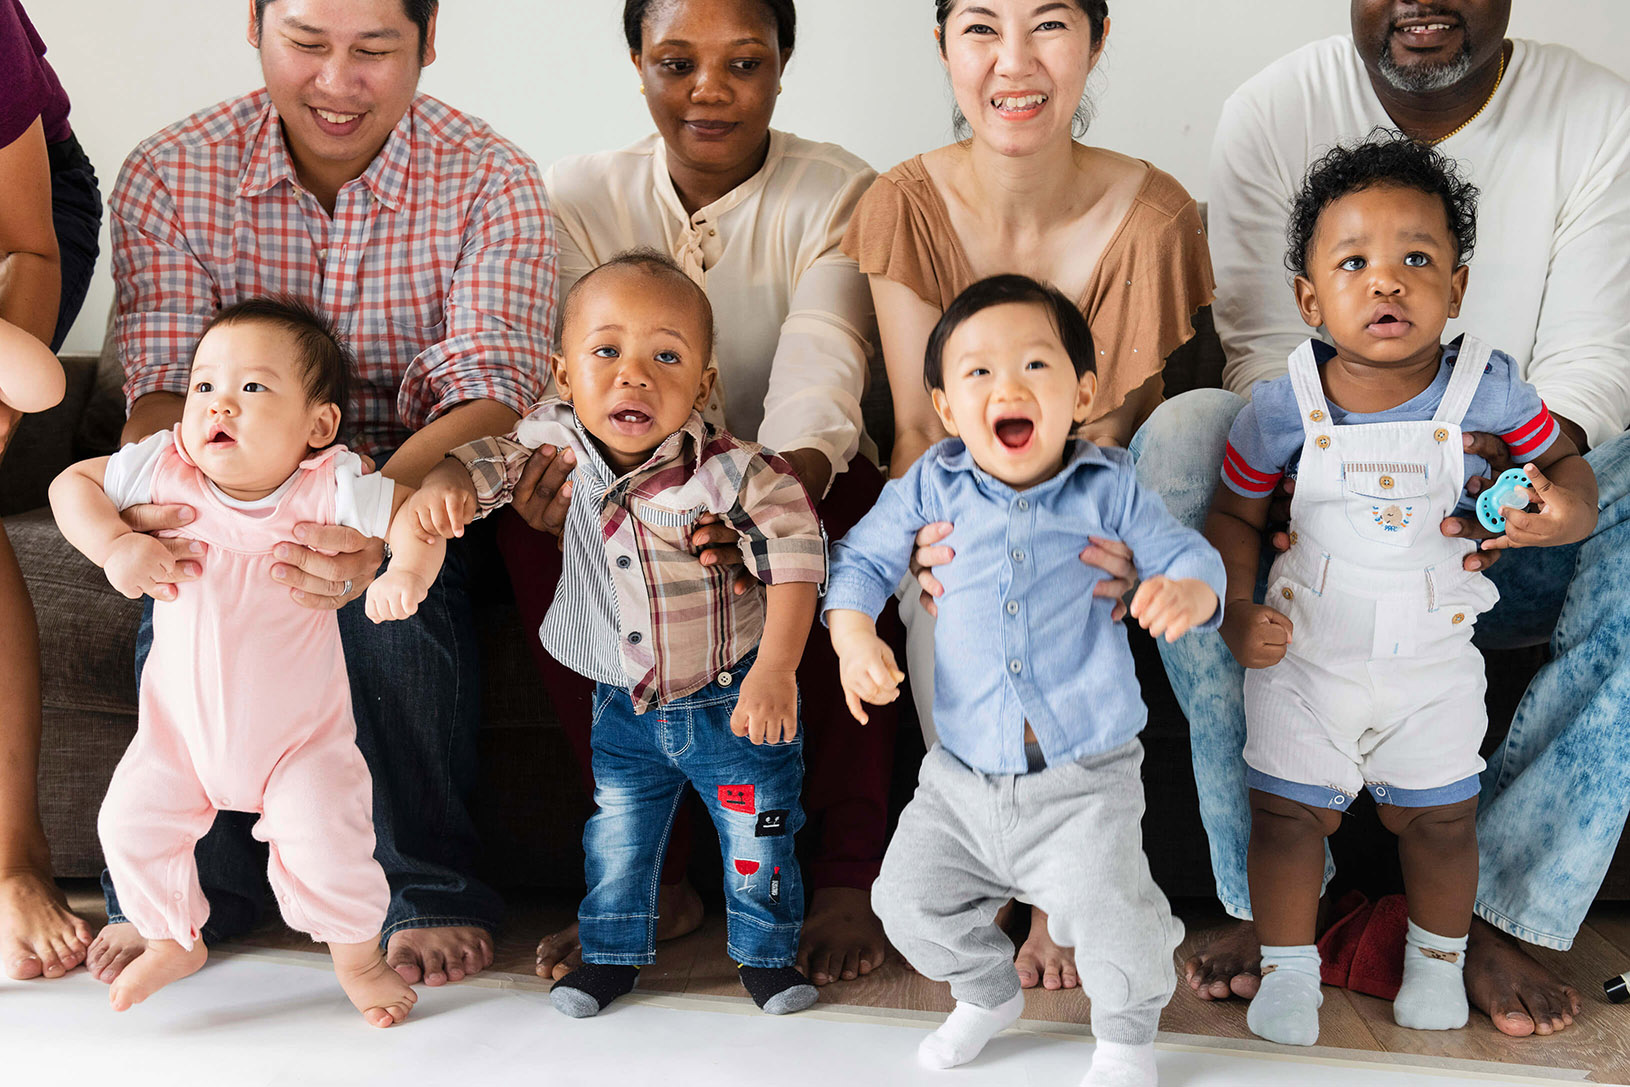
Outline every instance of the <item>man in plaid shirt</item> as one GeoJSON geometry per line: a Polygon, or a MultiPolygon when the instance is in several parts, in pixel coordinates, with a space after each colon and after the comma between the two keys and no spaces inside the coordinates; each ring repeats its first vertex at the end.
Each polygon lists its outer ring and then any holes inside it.
{"type": "MultiPolygon", "coordinates": [[[[180,420],[192,347],[215,310],[251,296],[286,293],[310,302],[335,321],[358,355],[360,384],[348,445],[377,459],[386,475],[412,486],[452,448],[479,436],[506,432],[541,391],[556,303],[553,224],[536,164],[480,121],[416,92],[420,69],[435,58],[436,0],[257,0],[250,25],[266,88],[203,111],[145,141],[128,157],[110,201],[117,301],[115,337],[130,409],[123,440],[133,442],[180,420]]],[[[388,961],[410,981],[453,982],[489,966],[501,900],[469,874],[477,844],[464,797],[474,779],[478,671],[464,554],[455,546],[424,610],[412,621],[375,628],[357,603],[383,561],[383,543],[340,526],[302,526],[274,572],[305,606],[339,609],[362,749],[374,778],[377,854],[391,882],[388,961]]],[[[244,833],[254,816],[226,815],[199,847],[200,873],[213,910],[205,941],[224,939],[256,920],[265,874],[244,833]]],[[[109,924],[90,949],[90,972],[108,982],[140,948],[109,887],[109,924]]],[[[181,524],[184,510],[152,507],[137,527],[148,531],[181,524]]],[[[137,651],[141,663],[151,642],[150,601],[137,651]]]]}

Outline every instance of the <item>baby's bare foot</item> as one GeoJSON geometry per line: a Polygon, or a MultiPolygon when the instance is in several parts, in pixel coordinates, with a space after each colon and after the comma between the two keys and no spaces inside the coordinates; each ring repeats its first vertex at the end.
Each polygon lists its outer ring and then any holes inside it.
{"type": "Polygon", "coordinates": [[[1080,986],[1072,948],[1063,947],[1053,940],[1047,929],[1047,913],[1033,906],[1029,934],[1014,958],[1022,989],[1034,988],[1038,985],[1048,990],[1073,989],[1080,986]]]}
{"type": "Polygon", "coordinates": [[[536,975],[542,979],[559,981],[582,964],[581,949],[579,938],[578,924],[574,921],[566,927],[554,933],[543,936],[536,949],[536,975]]]}
{"type": "Polygon", "coordinates": [[[97,935],[88,949],[86,963],[89,973],[98,980],[111,984],[130,963],[147,950],[147,941],[141,937],[132,924],[124,922],[105,926],[97,935]]]}
{"type": "Polygon", "coordinates": [[[407,981],[386,962],[376,939],[353,944],[330,943],[337,978],[347,996],[368,1022],[375,1027],[387,1028],[405,1019],[416,1002],[417,995],[407,981]]]}
{"type": "Polygon", "coordinates": [[[89,926],[69,910],[59,888],[32,868],[0,874],[0,964],[9,978],[20,980],[42,977],[52,979],[60,977],[84,961],[91,934],[89,926]]]}
{"type": "Polygon", "coordinates": [[[840,980],[851,980],[869,973],[883,962],[886,955],[886,941],[881,924],[871,910],[869,892],[853,888],[827,887],[816,892],[802,927],[797,966],[818,987],[840,980]]]}
{"type": "Polygon", "coordinates": [[[142,1002],[158,990],[199,970],[207,959],[207,950],[202,940],[198,938],[190,952],[173,940],[148,941],[145,950],[134,958],[118,975],[110,986],[110,1003],[115,1011],[124,1011],[142,1002]]]}
{"type": "Polygon", "coordinates": [[[397,930],[389,939],[384,959],[410,985],[422,981],[432,987],[459,981],[491,966],[494,954],[492,937],[486,930],[474,927],[429,927],[397,930]]]}
{"type": "Polygon", "coordinates": [[[1248,1000],[1254,997],[1261,983],[1260,968],[1261,953],[1259,939],[1252,922],[1242,921],[1231,923],[1213,935],[1212,939],[1184,963],[1184,972],[1189,986],[1202,1000],[1222,1000],[1237,996],[1248,1000]]]}

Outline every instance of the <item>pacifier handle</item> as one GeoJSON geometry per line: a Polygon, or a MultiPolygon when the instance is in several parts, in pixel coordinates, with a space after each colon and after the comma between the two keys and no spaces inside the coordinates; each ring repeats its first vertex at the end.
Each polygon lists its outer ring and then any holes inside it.
{"type": "Polygon", "coordinates": [[[1491,532],[1503,532],[1506,527],[1506,519],[1500,508],[1526,509],[1529,504],[1525,501],[1519,505],[1512,500],[1513,493],[1529,486],[1530,482],[1524,468],[1513,468],[1502,473],[1491,486],[1480,494],[1475,506],[1479,522],[1491,532]]]}

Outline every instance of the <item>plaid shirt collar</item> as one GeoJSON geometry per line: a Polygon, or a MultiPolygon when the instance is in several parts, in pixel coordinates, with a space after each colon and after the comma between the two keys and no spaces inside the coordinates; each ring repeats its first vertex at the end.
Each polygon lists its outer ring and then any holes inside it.
{"type": "Polygon", "coordinates": [[[580,466],[589,468],[602,500],[625,494],[651,475],[675,463],[682,462],[696,463],[708,441],[708,426],[700,413],[693,409],[682,426],[662,441],[644,463],[620,476],[604,458],[595,440],[582,423],[575,409],[571,408],[571,424],[580,439],[584,460],[580,466]]]}
{"type": "MultiPolygon", "coordinates": [[[[288,151],[279,113],[268,97],[260,127],[251,137],[252,143],[237,191],[239,197],[256,197],[266,194],[284,181],[296,189],[302,188],[288,151]]],[[[392,211],[400,211],[407,197],[414,121],[417,97],[395,127],[360,179],[378,201],[392,211]]]]}

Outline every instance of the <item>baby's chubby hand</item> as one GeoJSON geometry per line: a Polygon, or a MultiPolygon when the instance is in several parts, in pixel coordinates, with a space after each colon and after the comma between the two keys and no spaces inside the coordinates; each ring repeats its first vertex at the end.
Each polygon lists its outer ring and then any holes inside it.
{"type": "Polygon", "coordinates": [[[840,680],[847,705],[853,717],[863,725],[869,721],[862,702],[883,705],[893,702],[899,695],[899,686],[905,677],[898,667],[891,649],[882,639],[872,635],[869,640],[857,639],[839,650],[840,680]]]}
{"type": "Polygon", "coordinates": [[[1245,668],[1267,668],[1279,663],[1285,655],[1293,635],[1293,622],[1274,608],[1247,600],[1238,600],[1227,603],[1220,632],[1226,644],[1238,662],[1245,668]]]}
{"type": "Polygon", "coordinates": [[[405,619],[413,615],[428,594],[429,584],[416,574],[400,570],[389,570],[370,585],[366,595],[366,614],[376,624],[388,621],[405,619]]]}
{"type": "Polygon", "coordinates": [[[169,549],[157,538],[138,532],[128,532],[118,537],[109,550],[103,567],[110,584],[128,599],[137,599],[146,594],[157,599],[166,599],[168,594],[160,595],[157,587],[172,585],[179,576],[178,566],[169,549]]]}
{"type": "Polygon", "coordinates": [[[479,511],[477,499],[466,475],[461,472],[462,482],[439,469],[426,477],[422,485],[407,501],[406,515],[410,517],[427,543],[462,536],[465,528],[476,516],[479,511]]]}
{"type": "Polygon", "coordinates": [[[1218,597],[1208,584],[1198,579],[1171,579],[1161,575],[1144,581],[1137,590],[1130,606],[1130,613],[1152,636],[1165,638],[1168,643],[1175,641],[1193,627],[1210,619],[1219,605],[1218,597]]]}
{"type": "Polygon", "coordinates": [[[743,679],[736,706],[731,716],[730,727],[735,736],[749,738],[754,745],[767,743],[774,744],[793,741],[797,734],[797,691],[795,671],[767,669],[755,664],[743,679]]]}

